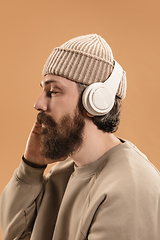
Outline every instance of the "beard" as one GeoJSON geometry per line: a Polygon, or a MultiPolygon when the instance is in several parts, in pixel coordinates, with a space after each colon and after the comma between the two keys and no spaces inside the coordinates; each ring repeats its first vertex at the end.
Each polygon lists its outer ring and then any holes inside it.
{"type": "Polygon", "coordinates": [[[70,114],[66,114],[63,118],[60,119],[59,123],[56,123],[52,117],[48,115],[47,116],[44,112],[40,112],[37,116],[37,120],[40,124],[44,124],[45,127],[42,127],[41,132],[41,141],[42,145],[41,154],[46,158],[53,160],[52,162],[55,162],[60,160],[63,159],[63,160],[72,155],[80,149],[83,143],[83,134],[85,123],[84,118],[80,112],[77,107],[76,109],[73,117],[70,116],[70,114]]]}

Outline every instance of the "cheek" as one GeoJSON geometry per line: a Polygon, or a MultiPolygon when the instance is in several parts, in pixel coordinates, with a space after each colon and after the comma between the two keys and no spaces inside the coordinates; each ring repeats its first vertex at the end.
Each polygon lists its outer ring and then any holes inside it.
{"type": "Polygon", "coordinates": [[[75,110],[77,107],[79,99],[77,97],[76,101],[75,98],[68,98],[70,99],[65,100],[67,99],[58,99],[56,102],[55,100],[50,102],[49,106],[49,110],[50,114],[52,117],[56,122],[60,120],[58,119],[61,119],[64,115],[69,114],[73,115],[75,112],[75,110]]]}

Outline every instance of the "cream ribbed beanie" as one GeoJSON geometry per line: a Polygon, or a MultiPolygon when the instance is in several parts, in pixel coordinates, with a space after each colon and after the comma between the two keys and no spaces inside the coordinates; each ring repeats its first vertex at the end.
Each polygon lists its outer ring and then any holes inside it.
{"type": "MultiPolygon", "coordinates": [[[[109,77],[113,70],[114,66],[114,60],[111,48],[104,39],[100,36],[96,34],[90,34],[88,35],[80,36],[72,39],[61,45],[61,46],[54,49],[47,60],[44,66],[43,72],[43,76],[50,73],[69,79],[76,82],[83,83],[89,85],[96,82],[104,82],[109,77]]],[[[124,70],[123,76],[121,81],[116,95],[123,99],[125,98],[126,92],[126,75],[124,70]]]]}

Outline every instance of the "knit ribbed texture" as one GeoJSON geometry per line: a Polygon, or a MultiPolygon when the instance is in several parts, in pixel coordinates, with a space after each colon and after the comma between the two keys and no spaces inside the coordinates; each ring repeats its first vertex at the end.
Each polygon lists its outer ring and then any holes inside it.
{"type": "MultiPolygon", "coordinates": [[[[109,77],[113,70],[114,66],[114,60],[111,48],[104,39],[100,36],[96,34],[90,34],[88,35],[80,36],[72,39],[61,45],[61,46],[54,49],[47,60],[44,66],[43,72],[43,76],[50,73],[69,79],[73,81],[83,83],[89,85],[96,82],[104,82],[109,77]]],[[[126,75],[124,71],[124,73],[116,95],[123,99],[126,94],[126,75]]]]}

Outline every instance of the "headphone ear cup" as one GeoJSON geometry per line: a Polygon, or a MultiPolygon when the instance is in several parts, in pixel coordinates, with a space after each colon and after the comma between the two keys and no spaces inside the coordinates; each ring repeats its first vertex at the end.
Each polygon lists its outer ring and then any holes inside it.
{"type": "Polygon", "coordinates": [[[115,63],[115,65],[112,73],[108,79],[104,82],[103,83],[99,82],[98,83],[94,83],[88,86],[85,90],[82,97],[82,100],[84,108],[91,114],[95,116],[99,116],[107,114],[112,108],[114,104],[116,93],[118,89],[118,87],[123,75],[123,70],[121,66],[120,66],[118,62],[114,61],[115,63]]]}
{"type": "Polygon", "coordinates": [[[82,98],[82,102],[85,109],[91,114],[95,116],[99,116],[104,115],[110,111],[114,104],[114,100],[111,94],[108,90],[104,85],[103,83],[94,83],[87,87],[84,92],[82,98]]]}
{"type": "Polygon", "coordinates": [[[82,101],[83,105],[87,112],[93,115],[97,114],[96,113],[92,108],[91,104],[90,106],[90,101],[89,97],[90,93],[93,89],[93,84],[89,85],[84,91],[82,97],[82,101]]]}

